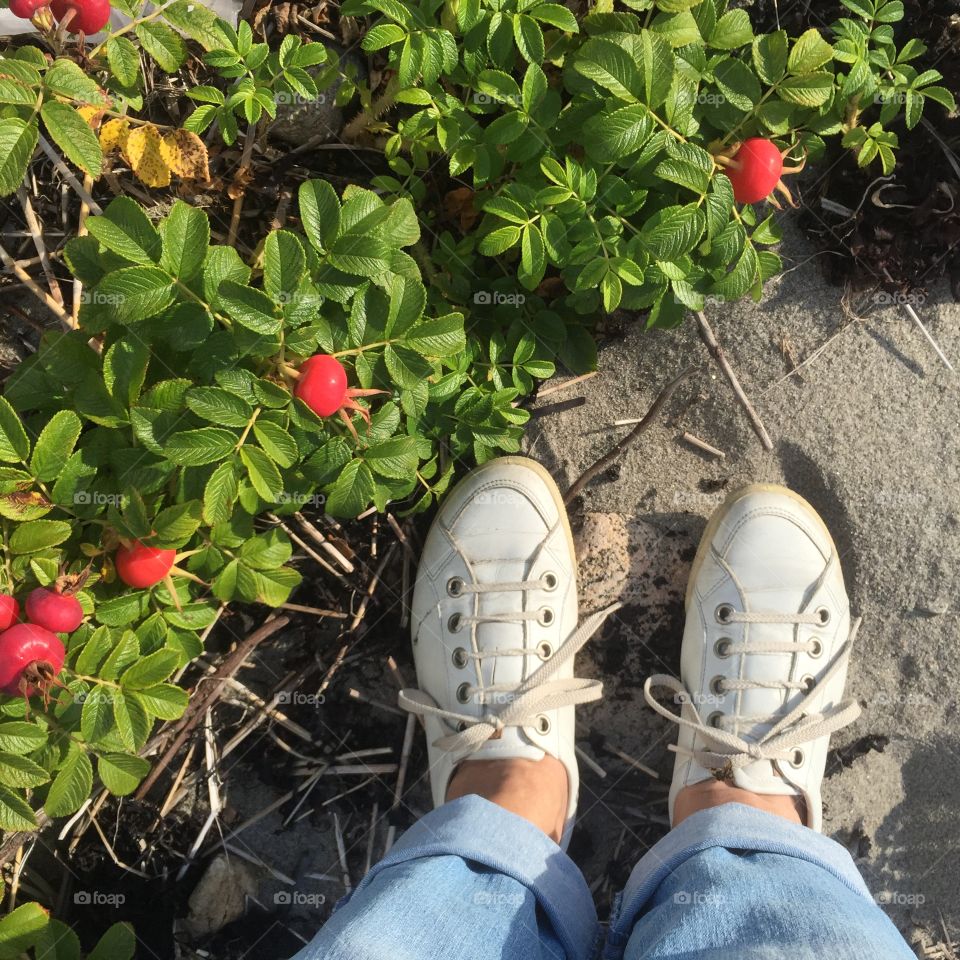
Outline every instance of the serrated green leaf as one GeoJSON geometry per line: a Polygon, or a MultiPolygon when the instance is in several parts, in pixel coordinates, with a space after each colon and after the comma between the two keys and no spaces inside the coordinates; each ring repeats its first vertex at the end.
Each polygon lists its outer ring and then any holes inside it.
{"type": "Polygon", "coordinates": [[[375,483],[369,467],[361,460],[355,459],[345,466],[328,496],[326,503],[326,510],[330,515],[340,517],[355,517],[367,507],[375,492],[375,483]]]}
{"type": "Polygon", "coordinates": [[[103,153],[96,135],[86,121],[81,117],[76,108],[62,102],[50,100],[45,102],[41,108],[40,114],[49,135],[72,163],[96,179],[101,173],[103,161],[103,153]]]}
{"type": "MultiPolygon", "coordinates": [[[[124,796],[133,792],[151,769],[149,762],[140,757],[128,754],[118,753],[109,753],[98,756],[97,770],[99,778],[110,793],[116,796],[124,796]]],[[[111,960],[117,955],[111,954],[111,960]]]]}
{"type": "Polygon", "coordinates": [[[10,404],[4,397],[0,396],[0,461],[15,463],[20,462],[26,462],[30,455],[30,443],[22,423],[18,415],[10,404]]]}
{"type": "Polygon", "coordinates": [[[89,797],[93,782],[92,764],[84,751],[75,743],[71,743],[66,758],[61,765],[54,780],[49,789],[44,806],[45,812],[52,817],[69,815],[77,810],[89,797]]]}

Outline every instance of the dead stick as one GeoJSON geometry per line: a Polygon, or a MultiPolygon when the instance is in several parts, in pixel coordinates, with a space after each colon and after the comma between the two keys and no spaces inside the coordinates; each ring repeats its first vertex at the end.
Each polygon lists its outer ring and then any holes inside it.
{"type": "Polygon", "coordinates": [[[68,331],[74,329],[75,325],[72,318],[52,296],[37,285],[27,272],[11,256],[4,247],[0,244],[0,259],[7,268],[59,319],[64,329],[68,331]]]}
{"type": "Polygon", "coordinates": [[[289,624],[289,617],[279,616],[269,620],[243,640],[224,661],[200,692],[195,692],[187,712],[175,727],[177,731],[172,742],[147,776],[137,791],[136,799],[141,800],[146,796],[166,767],[189,737],[195,725],[218,698],[228,679],[236,672],[258,644],[289,624]]]}
{"type": "Polygon", "coordinates": [[[569,505],[593,479],[614,463],[654,420],[680,384],[697,370],[692,366],[687,368],[664,387],[644,416],[634,428],[606,454],[589,467],[572,485],[564,496],[564,504],[569,505]]]}
{"type": "Polygon", "coordinates": [[[696,315],[698,321],[700,336],[712,357],[716,360],[731,386],[740,404],[746,413],[754,430],[759,438],[764,448],[768,451],[773,450],[773,443],[760,418],[743,389],[725,354],[703,312],[699,310],[696,315]]]}

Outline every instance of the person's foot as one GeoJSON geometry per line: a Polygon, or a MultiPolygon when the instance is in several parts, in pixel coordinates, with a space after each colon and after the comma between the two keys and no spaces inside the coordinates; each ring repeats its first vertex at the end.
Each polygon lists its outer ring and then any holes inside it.
{"type": "Polygon", "coordinates": [[[419,690],[401,690],[400,705],[424,717],[430,774],[435,806],[468,792],[486,796],[543,827],[552,823],[554,797],[547,803],[531,804],[522,798],[542,789],[567,791],[561,817],[565,841],[575,814],[579,783],[574,740],[574,705],[603,696],[600,681],[574,679],[573,656],[599,626],[608,610],[577,626],[576,564],[571,533],[560,493],[545,468],[523,457],[504,457],[487,462],[467,475],[445,499],[428,535],[418,569],[411,610],[411,628],[419,690]],[[558,779],[556,763],[539,764],[546,756],[558,760],[567,774],[565,783],[558,779]],[[464,774],[450,784],[458,765],[464,774]]]}
{"type": "Polygon", "coordinates": [[[681,682],[661,674],[648,679],[643,690],[650,706],[681,725],[669,805],[673,824],[699,809],[725,802],[746,802],[821,829],[821,785],[831,733],[855,720],[861,710],[855,700],[843,700],[848,660],[859,622],[851,625],[848,602],[836,548],[821,518],[803,498],[784,487],[757,484],[735,491],[710,519],[693,564],[686,599],[687,618],[681,653],[681,682]],[[659,704],[650,693],[652,687],[667,687],[681,706],[679,716],[659,704]],[[749,794],[765,799],[753,804],[749,794]]]}

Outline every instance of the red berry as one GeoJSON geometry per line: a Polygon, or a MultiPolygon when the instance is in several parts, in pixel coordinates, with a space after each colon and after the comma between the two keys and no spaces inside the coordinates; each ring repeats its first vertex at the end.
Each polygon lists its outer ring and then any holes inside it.
{"type": "Polygon", "coordinates": [[[0,595],[0,631],[6,630],[19,620],[20,608],[18,601],[11,595],[0,595]]]}
{"type": "Polygon", "coordinates": [[[36,11],[48,5],[51,0],[11,0],[9,7],[10,10],[16,17],[28,20],[32,18],[36,11]]]}
{"type": "Polygon", "coordinates": [[[66,30],[72,33],[82,32],[88,36],[97,33],[104,28],[109,20],[111,9],[109,0],[52,0],[51,8],[55,17],[58,22],[63,19],[69,10],[74,10],[75,13],[66,30]]]}
{"type": "Polygon", "coordinates": [[[69,633],[77,629],[82,621],[84,615],[82,607],[76,597],[66,595],[44,588],[37,588],[28,595],[25,606],[28,620],[34,624],[56,633],[69,633]]]}
{"type": "Polygon", "coordinates": [[[736,201],[742,203],[753,203],[762,200],[773,191],[781,177],[783,166],[783,158],[777,146],[769,140],[761,138],[750,138],[744,141],[732,159],[734,163],[723,170],[732,182],[736,201]]]}
{"type": "Polygon", "coordinates": [[[154,586],[165,578],[175,562],[176,551],[172,549],[163,549],[145,545],[137,541],[131,547],[121,546],[118,550],[114,559],[116,569],[119,577],[127,585],[136,588],[146,588],[154,586]]]}
{"type": "Polygon", "coordinates": [[[20,623],[0,634],[0,689],[14,695],[32,692],[32,683],[39,684],[56,676],[62,669],[65,657],[64,646],[55,634],[40,626],[30,623],[20,623]]]}
{"type": "Polygon", "coordinates": [[[299,368],[300,376],[295,388],[295,395],[301,399],[319,416],[326,417],[335,413],[342,407],[347,391],[347,376],[343,365],[332,355],[317,354],[304,361],[299,368]]]}

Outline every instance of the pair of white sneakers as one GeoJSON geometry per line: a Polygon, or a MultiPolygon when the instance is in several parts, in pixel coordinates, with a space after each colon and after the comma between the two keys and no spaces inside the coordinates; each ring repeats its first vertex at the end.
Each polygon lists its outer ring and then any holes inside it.
{"type": "MultiPolygon", "coordinates": [[[[752,484],[732,494],[710,519],[694,561],[686,594],[686,622],[681,651],[681,679],[656,674],[645,682],[647,704],[680,726],[669,804],[672,823],[676,794],[686,786],[717,777],[758,794],[794,795],[804,802],[808,827],[821,829],[821,787],[830,734],[859,716],[857,702],[843,699],[848,659],[859,622],[852,623],[836,548],[824,522],[804,499],[784,487],[752,484]],[[653,688],[665,688],[678,713],[652,697],[653,688]]],[[[534,460],[503,456],[472,471],[445,499],[426,539],[412,600],[412,637],[419,689],[401,691],[400,705],[424,717],[434,804],[443,804],[454,768],[464,761],[554,756],[564,764],[570,781],[565,845],[575,820],[579,781],[575,744],[574,705],[602,697],[601,681],[574,678],[574,656],[619,604],[600,611],[579,625],[574,544],[561,495],[549,473],[534,460]]]]}

